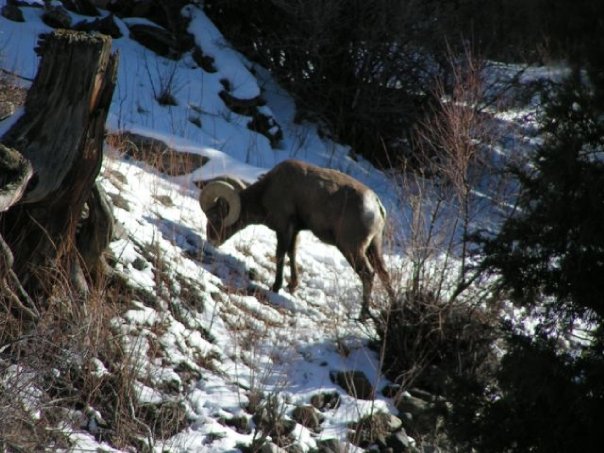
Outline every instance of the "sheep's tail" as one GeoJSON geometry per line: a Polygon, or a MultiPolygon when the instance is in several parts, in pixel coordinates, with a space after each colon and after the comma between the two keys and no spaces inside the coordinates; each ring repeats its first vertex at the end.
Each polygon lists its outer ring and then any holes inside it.
{"type": "Polygon", "coordinates": [[[376,194],[376,197],[378,205],[380,212],[381,215],[384,220],[384,223],[386,223],[387,217],[387,212],[379,197],[378,198],[376,194]]]}

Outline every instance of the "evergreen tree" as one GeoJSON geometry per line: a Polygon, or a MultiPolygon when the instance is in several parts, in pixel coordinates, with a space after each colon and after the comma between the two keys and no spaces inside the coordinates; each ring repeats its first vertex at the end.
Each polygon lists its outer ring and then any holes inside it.
{"type": "Polygon", "coordinates": [[[589,310],[604,318],[604,214],[604,117],[591,89],[567,82],[546,100],[543,121],[544,142],[532,158],[528,168],[515,169],[521,188],[516,214],[506,222],[496,238],[485,241],[486,265],[502,276],[504,287],[510,289],[513,301],[524,306],[544,306],[565,317],[585,314],[589,310]]]}
{"type": "Polygon", "coordinates": [[[576,78],[571,78],[546,99],[542,120],[544,141],[526,168],[514,170],[520,183],[518,205],[514,215],[506,221],[497,237],[482,240],[485,256],[484,265],[500,276],[503,289],[508,291],[514,303],[532,310],[537,325],[533,333],[516,326],[509,325],[505,351],[493,388],[457,395],[451,433],[481,451],[494,452],[524,451],[545,452],[592,451],[600,448],[604,439],[599,419],[604,409],[604,112],[597,84],[576,84],[576,78]],[[573,330],[579,317],[584,321],[583,341],[575,341],[573,330]]]}

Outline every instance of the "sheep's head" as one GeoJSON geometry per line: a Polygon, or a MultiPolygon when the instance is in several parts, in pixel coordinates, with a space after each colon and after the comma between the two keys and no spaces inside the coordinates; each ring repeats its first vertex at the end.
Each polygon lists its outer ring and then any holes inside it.
{"type": "Polygon", "coordinates": [[[208,240],[217,247],[237,231],[236,224],[240,216],[241,210],[241,202],[238,191],[242,188],[231,182],[217,180],[209,183],[203,188],[200,197],[200,205],[207,218],[207,227],[206,232],[208,240]]]}

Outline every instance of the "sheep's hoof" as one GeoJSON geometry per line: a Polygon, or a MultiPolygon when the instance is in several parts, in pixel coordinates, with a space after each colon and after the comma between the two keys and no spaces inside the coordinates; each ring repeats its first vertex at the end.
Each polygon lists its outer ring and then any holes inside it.
{"type": "Polygon", "coordinates": [[[358,322],[366,322],[367,320],[371,320],[375,322],[377,325],[379,318],[374,315],[371,312],[367,306],[363,306],[361,309],[359,316],[357,319],[358,322]]]}
{"type": "Polygon", "coordinates": [[[367,321],[367,319],[372,318],[371,314],[367,308],[365,307],[363,307],[357,319],[360,323],[361,322],[367,321]]]}
{"type": "Polygon", "coordinates": [[[291,284],[291,282],[288,286],[288,290],[292,295],[295,292],[298,286],[297,284],[291,284]]]}

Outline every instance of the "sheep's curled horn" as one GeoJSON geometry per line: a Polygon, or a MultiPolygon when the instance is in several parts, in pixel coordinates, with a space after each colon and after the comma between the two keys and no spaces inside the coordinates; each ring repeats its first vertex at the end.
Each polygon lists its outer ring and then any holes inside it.
{"type": "Polygon", "coordinates": [[[223,199],[228,204],[228,213],[224,221],[224,226],[232,226],[238,219],[241,212],[241,201],[237,189],[231,184],[224,181],[212,181],[202,189],[200,197],[200,204],[203,211],[206,212],[210,209],[215,206],[219,199],[223,199]]]}

